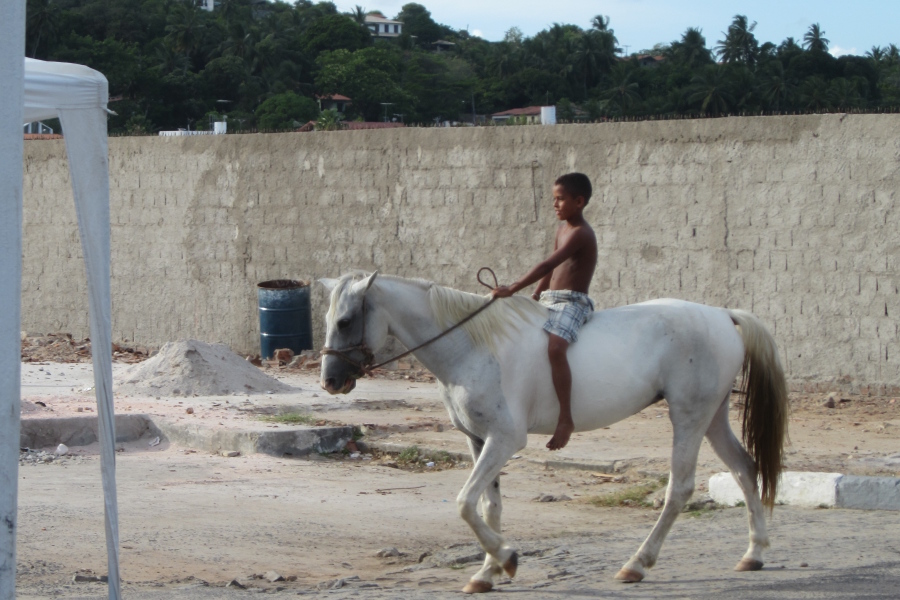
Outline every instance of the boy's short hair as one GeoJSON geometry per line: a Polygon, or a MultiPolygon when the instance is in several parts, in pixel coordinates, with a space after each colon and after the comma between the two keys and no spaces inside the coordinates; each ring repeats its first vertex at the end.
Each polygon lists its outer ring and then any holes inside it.
{"type": "Polygon", "coordinates": [[[588,177],[582,173],[573,172],[561,176],[557,178],[554,184],[562,186],[569,194],[576,198],[580,196],[584,197],[585,201],[585,205],[587,205],[592,195],[592,186],[588,177]]]}

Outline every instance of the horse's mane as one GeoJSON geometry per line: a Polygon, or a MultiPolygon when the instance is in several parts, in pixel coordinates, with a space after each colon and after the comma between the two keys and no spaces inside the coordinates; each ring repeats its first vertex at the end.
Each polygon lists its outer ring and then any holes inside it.
{"type": "MultiPolygon", "coordinates": [[[[476,345],[488,348],[492,353],[496,353],[496,341],[502,337],[508,337],[515,331],[531,326],[539,327],[546,319],[546,309],[536,302],[524,296],[513,296],[495,302],[492,306],[462,326],[476,345]]],[[[485,296],[464,292],[431,283],[427,293],[435,319],[443,327],[448,328],[460,322],[488,301],[485,296]]]]}
{"type": "MultiPolygon", "coordinates": [[[[547,318],[547,309],[531,299],[524,296],[514,296],[496,301],[493,305],[463,325],[462,329],[469,335],[475,345],[488,348],[492,353],[496,353],[496,343],[499,338],[508,337],[514,332],[529,327],[540,327],[547,318]]],[[[408,278],[392,275],[378,275],[379,279],[415,285],[424,291],[429,301],[432,312],[438,325],[443,328],[449,328],[465,319],[488,301],[486,296],[461,291],[438,285],[428,280],[417,278],[408,278]]],[[[332,292],[328,316],[330,318],[339,297],[347,287],[369,274],[363,271],[354,271],[343,275],[332,292]]]]}

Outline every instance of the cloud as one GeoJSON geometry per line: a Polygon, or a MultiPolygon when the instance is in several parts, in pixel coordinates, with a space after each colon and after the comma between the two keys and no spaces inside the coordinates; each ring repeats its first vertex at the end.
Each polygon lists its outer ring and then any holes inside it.
{"type": "Polygon", "coordinates": [[[848,49],[835,45],[829,49],[829,53],[834,57],[838,57],[846,55],[859,55],[858,50],[854,47],[848,49]]]}

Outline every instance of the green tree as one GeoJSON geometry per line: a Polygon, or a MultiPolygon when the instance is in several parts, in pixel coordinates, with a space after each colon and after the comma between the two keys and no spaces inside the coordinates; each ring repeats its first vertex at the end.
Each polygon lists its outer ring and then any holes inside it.
{"type": "Polygon", "coordinates": [[[257,125],[260,129],[271,130],[284,130],[293,129],[312,120],[318,119],[319,111],[316,102],[310,98],[298,95],[293,92],[286,92],[271,97],[262,103],[256,110],[257,125]]]}
{"type": "Polygon", "coordinates": [[[804,34],[804,48],[811,52],[824,53],[828,51],[829,40],[824,37],[824,31],[822,31],[819,24],[817,23],[811,25],[806,34],[804,34]]]}
{"type": "Polygon", "coordinates": [[[610,30],[593,30],[587,32],[575,40],[573,44],[573,50],[570,60],[574,70],[582,78],[583,98],[587,97],[589,87],[593,87],[602,75],[610,73],[617,60],[616,55],[621,49],[617,47],[617,40],[610,30]]]}
{"type": "Polygon", "coordinates": [[[52,45],[58,33],[60,17],[59,7],[54,4],[53,0],[28,0],[26,6],[26,34],[27,44],[31,49],[31,57],[36,58],[42,41],[45,46],[52,45]]]}
{"type": "Polygon", "coordinates": [[[728,63],[735,62],[744,64],[752,67],[756,64],[759,52],[759,44],[753,33],[757,23],[750,23],[745,15],[736,15],[725,34],[725,39],[719,41],[716,50],[722,61],[728,63]]]}
{"type": "Polygon", "coordinates": [[[320,93],[327,94],[339,93],[348,96],[352,99],[351,109],[368,120],[380,120],[383,108],[381,103],[389,102],[398,105],[409,100],[407,95],[398,84],[400,56],[398,51],[380,45],[351,52],[344,49],[322,52],[316,60],[318,72],[314,81],[320,93]]]}
{"type": "Polygon", "coordinates": [[[603,99],[607,100],[606,107],[608,114],[618,116],[627,115],[641,100],[638,82],[634,81],[636,70],[626,63],[620,63],[613,70],[609,78],[610,86],[602,95],[603,99]]]}
{"type": "Polygon", "coordinates": [[[432,19],[431,14],[423,5],[416,3],[409,3],[402,6],[400,13],[396,16],[396,20],[403,22],[403,29],[404,33],[417,38],[417,43],[427,45],[432,43],[444,37],[447,28],[441,26],[432,19]]]}
{"type": "Polygon", "coordinates": [[[671,44],[666,55],[673,60],[691,69],[697,69],[713,63],[711,51],[706,46],[706,40],[700,29],[691,27],[686,30],[679,41],[676,41],[671,44]]]}
{"type": "Polygon", "coordinates": [[[692,79],[692,85],[687,89],[688,94],[687,99],[690,104],[699,108],[700,112],[715,116],[728,113],[734,107],[735,102],[727,72],[713,65],[704,69],[692,79]]]}
{"type": "Polygon", "coordinates": [[[815,75],[807,78],[802,82],[799,92],[799,101],[802,108],[814,111],[820,111],[825,110],[831,107],[829,95],[829,85],[825,78],[819,75],[815,75]]]}
{"type": "Polygon", "coordinates": [[[315,130],[330,131],[338,130],[343,128],[342,116],[335,108],[323,110],[319,115],[315,124],[315,130]]]}
{"type": "Polygon", "coordinates": [[[324,52],[342,49],[352,52],[372,45],[372,36],[368,29],[360,25],[345,15],[337,14],[323,17],[315,22],[307,31],[303,38],[303,48],[307,54],[314,57],[324,52]]]}

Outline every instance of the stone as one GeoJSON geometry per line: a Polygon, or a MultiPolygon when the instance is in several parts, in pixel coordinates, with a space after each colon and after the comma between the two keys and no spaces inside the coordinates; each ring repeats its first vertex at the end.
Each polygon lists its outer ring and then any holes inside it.
{"type": "Polygon", "coordinates": [[[572,499],[565,494],[557,495],[545,494],[541,494],[533,499],[534,501],[541,502],[556,502],[569,501],[572,499]]]}
{"type": "Polygon", "coordinates": [[[294,356],[294,352],[288,348],[276,349],[273,355],[273,359],[277,361],[280,365],[284,365],[290,363],[294,356]]]}
{"type": "Polygon", "coordinates": [[[239,580],[235,578],[235,579],[231,580],[225,587],[227,588],[246,589],[246,586],[239,582],[239,580]]]}
{"type": "Polygon", "coordinates": [[[265,575],[265,579],[272,583],[284,581],[284,577],[278,573],[274,571],[268,571],[265,575]]]}
{"type": "Polygon", "coordinates": [[[387,547],[389,548],[384,548],[377,551],[376,556],[382,558],[393,557],[397,557],[401,555],[398,549],[394,547],[387,547]]]}
{"type": "Polygon", "coordinates": [[[232,458],[240,456],[242,454],[238,451],[223,451],[221,455],[228,458],[232,458]]]}
{"type": "Polygon", "coordinates": [[[822,405],[823,407],[831,409],[835,408],[839,400],[835,398],[837,394],[831,393],[827,398],[823,400],[822,405]]]}

